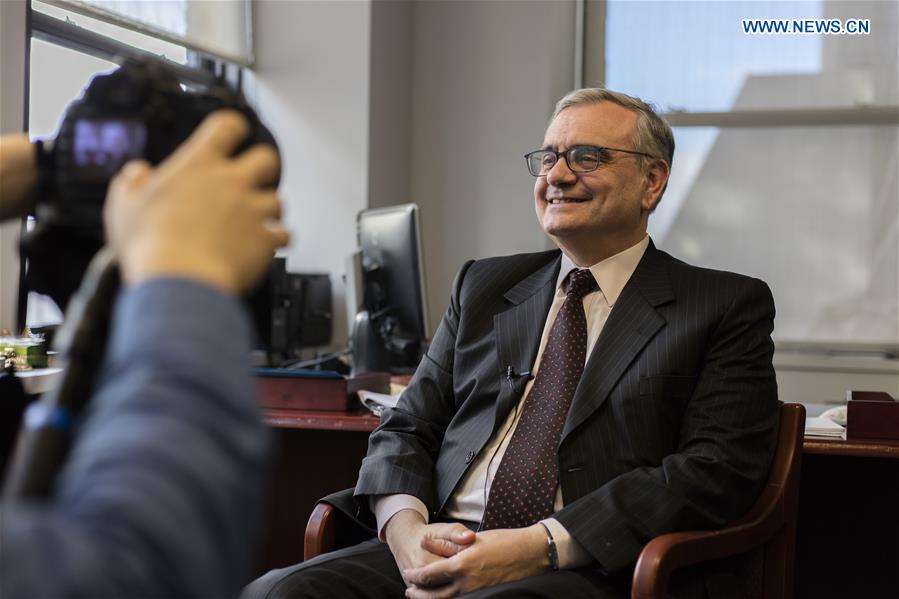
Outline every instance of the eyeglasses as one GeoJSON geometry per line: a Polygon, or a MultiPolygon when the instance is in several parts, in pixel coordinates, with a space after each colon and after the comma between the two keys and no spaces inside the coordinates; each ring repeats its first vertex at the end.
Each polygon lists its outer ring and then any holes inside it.
{"type": "Polygon", "coordinates": [[[560,158],[564,158],[569,169],[575,173],[584,173],[594,171],[602,164],[608,161],[607,152],[614,151],[654,158],[656,157],[644,152],[588,145],[575,145],[564,151],[559,151],[543,149],[530,152],[524,156],[530,174],[536,177],[546,176],[550,170],[554,167],[560,158]]]}

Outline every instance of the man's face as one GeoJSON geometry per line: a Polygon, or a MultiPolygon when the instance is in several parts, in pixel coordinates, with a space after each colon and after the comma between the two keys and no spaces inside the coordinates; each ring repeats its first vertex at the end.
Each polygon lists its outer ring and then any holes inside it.
{"type": "MultiPolygon", "coordinates": [[[[612,151],[603,153],[603,161],[596,170],[585,173],[573,173],[561,157],[545,177],[537,177],[534,189],[536,213],[543,230],[555,240],[560,247],[575,256],[598,261],[634,245],[645,236],[648,217],[667,178],[667,169],[662,165],[658,168],[641,169],[638,155],[612,151]],[[664,178],[659,186],[658,177],[664,178]]],[[[551,122],[545,134],[544,148],[562,151],[576,145],[591,145],[629,150],[647,151],[633,146],[637,114],[614,103],[604,102],[596,104],[576,106],[565,109],[551,122]]]]}

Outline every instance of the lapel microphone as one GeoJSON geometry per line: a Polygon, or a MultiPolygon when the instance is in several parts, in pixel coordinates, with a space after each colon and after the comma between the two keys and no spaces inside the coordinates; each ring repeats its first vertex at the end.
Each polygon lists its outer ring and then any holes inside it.
{"type": "Polygon", "coordinates": [[[505,377],[510,387],[514,386],[513,385],[513,381],[520,378],[525,378],[529,381],[535,377],[528,371],[524,371],[516,374],[514,367],[511,365],[507,365],[505,377]]]}

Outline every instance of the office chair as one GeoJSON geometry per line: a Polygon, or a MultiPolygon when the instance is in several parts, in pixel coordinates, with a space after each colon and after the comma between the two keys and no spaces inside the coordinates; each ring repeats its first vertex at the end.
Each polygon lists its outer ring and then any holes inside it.
{"type": "MultiPolygon", "coordinates": [[[[755,580],[740,583],[745,595],[773,599],[787,599],[792,597],[793,569],[800,472],[805,421],[805,408],[800,404],[780,404],[780,422],[776,448],[766,484],[755,503],[746,515],[718,530],[676,532],[653,538],[644,548],[639,557],[634,571],[631,595],[632,599],[661,599],[668,597],[669,583],[673,575],[687,567],[725,559],[755,551],[759,554],[760,563],[747,571],[755,580]]],[[[343,514],[326,502],[318,502],[306,526],[304,541],[304,560],[360,540],[343,514]]]]}
{"type": "Polygon", "coordinates": [[[641,552],[633,576],[631,599],[660,599],[667,596],[668,584],[672,574],[688,566],[724,559],[756,550],[761,550],[761,565],[760,580],[749,582],[750,586],[761,584],[756,594],[745,588],[746,594],[771,599],[787,599],[792,597],[793,571],[800,473],[805,422],[805,408],[800,404],[781,404],[779,429],[776,449],[765,487],[753,506],[746,515],[719,530],[711,531],[689,531],[666,534],[652,539],[641,552]]]}

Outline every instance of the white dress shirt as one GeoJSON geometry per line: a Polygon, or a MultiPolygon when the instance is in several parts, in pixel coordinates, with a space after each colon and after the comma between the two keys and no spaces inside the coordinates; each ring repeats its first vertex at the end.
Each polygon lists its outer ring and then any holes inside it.
{"type": "MultiPolygon", "coordinates": [[[[520,418],[523,406],[534,383],[532,378],[527,384],[518,404],[476,458],[447,503],[445,513],[449,518],[479,523],[482,519],[491,484],[520,418]]],[[[583,297],[588,330],[587,349],[587,360],[617,299],[632,275],[649,244],[649,236],[634,246],[589,267],[599,286],[598,290],[583,297]]],[[[588,564],[593,560],[583,547],[573,539],[565,528],[553,517],[542,520],[550,530],[557,546],[560,568],[573,568],[588,564]]],[[[412,509],[418,512],[428,521],[428,511],[423,502],[411,495],[396,494],[371,497],[371,506],[377,520],[379,534],[382,540],[384,527],[393,515],[403,509],[412,509]]],[[[555,295],[546,319],[538,352],[530,374],[537,374],[553,323],[566,298],[562,285],[569,272],[579,267],[563,252],[555,295]]],[[[558,512],[564,505],[561,487],[557,487],[554,508],[558,512]]]]}

